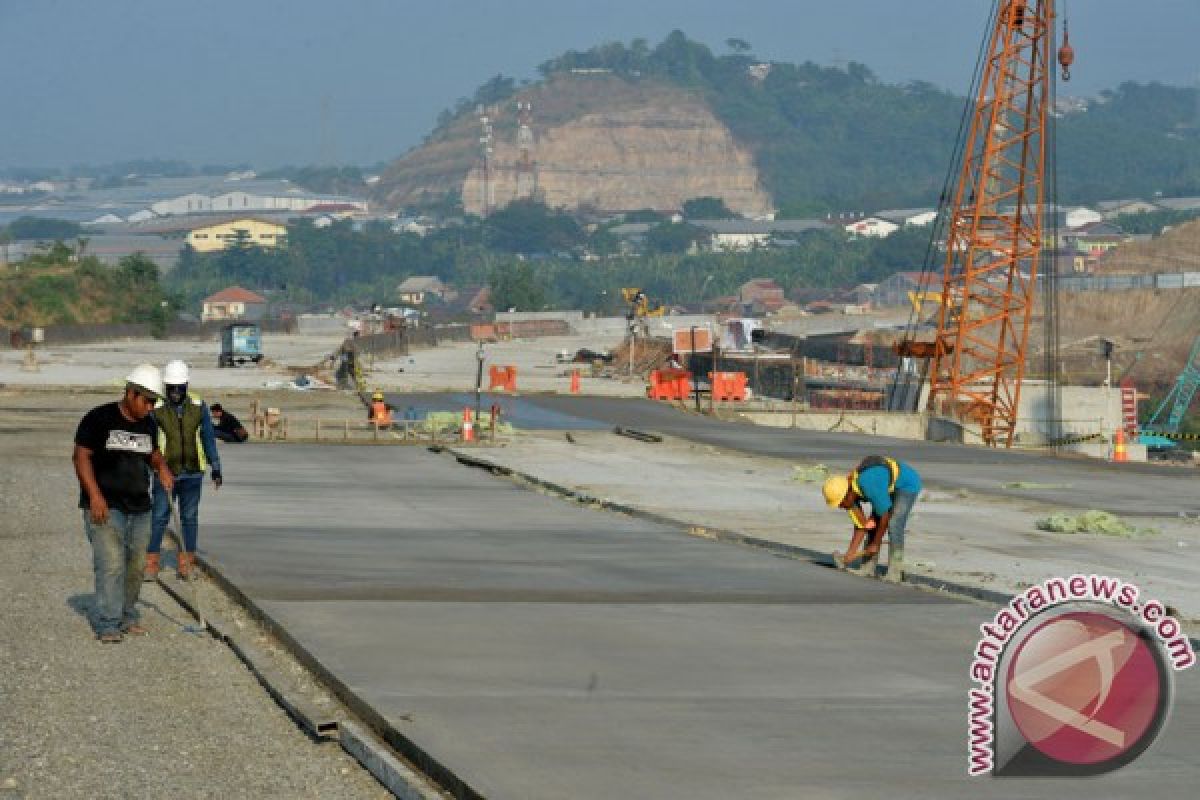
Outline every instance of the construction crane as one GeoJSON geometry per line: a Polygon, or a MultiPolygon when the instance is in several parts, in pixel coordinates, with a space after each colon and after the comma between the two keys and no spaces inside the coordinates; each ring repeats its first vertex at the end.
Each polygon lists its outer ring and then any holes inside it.
{"type": "Polygon", "coordinates": [[[1183,418],[1191,404],[1200,386],[1200,334],[1193,343],[1187,362],[1172,388],[1154,413],[1146,428],[1152,432],[1168,434],[1178,434],[1183,418]],[[1169,407],[1165,422],[1159,422],[1160,418],[1169,407]]]}
{"type": "MultiPolygon", "coordinates": [[[[1013,445],[1040,259],[1042,255],[1048,147],[1047,120],[1053,85],[1054,2],[1050,0],[997,0],[972,102],[969,127],[954,188],[945,198],[946,241],[936,338],[909,354],[931,356],[929,408],[979,425],[983,440],[992,447],[1013,445]]],[[[1065,38],[1057,57],[1066,79],[1074,55],[1065,38]]]]}

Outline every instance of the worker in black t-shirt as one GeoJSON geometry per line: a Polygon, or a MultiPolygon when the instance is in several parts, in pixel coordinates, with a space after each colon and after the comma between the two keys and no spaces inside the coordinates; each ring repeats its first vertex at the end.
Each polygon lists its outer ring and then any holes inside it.
{"type": "Polygon", "coordinates": [[[209,408],[214,425],[214,434],[216,438],[224,442],[239,443],[245,442],[249,437],[248,433],[237,417],[224,409],[220,403],[213,403],[209,408]]]}
{"type": "Polygon", "coordinates": [[[119,643],[125,634],[141,635],[147,632],[140,622],[136,608],[151,530],[150,466],[169,490],[174,479],[156,444],[157,427],[151,412],[164,391],[160,370],[150,364],[137,365],[127,378],[122,400],[95,407],[82,418],[75,435],[73,461],[80,487],[79,503],[86,533],[92,545],[95,580],[93,624],[100,642],[119,643]]]}

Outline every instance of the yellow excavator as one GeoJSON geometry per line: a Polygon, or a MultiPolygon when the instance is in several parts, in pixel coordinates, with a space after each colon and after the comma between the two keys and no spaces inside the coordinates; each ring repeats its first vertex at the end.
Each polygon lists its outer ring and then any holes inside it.
{"type": "Polygon", "coordinates": [[[655,317],[664,316],[667,307],[660,305],[651,309],[649,299],[640,288],[632,287],[621,288],[622,297],[630,306],[626,317],[630,320],[645,317],[655,317]]]}

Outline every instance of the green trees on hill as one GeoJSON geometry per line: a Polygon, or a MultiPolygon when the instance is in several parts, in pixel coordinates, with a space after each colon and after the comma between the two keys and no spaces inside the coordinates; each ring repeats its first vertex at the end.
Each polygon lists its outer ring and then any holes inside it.
{"type": "Polygon", "coordinates": [[[157,265],[141,253],[122,258],[116,267],[106,266],[97,259],[59,242],[32,255],[20,263],[0,273],[0,325],[12,327],[64,324],[120,322],[150,323],[157,330],[164,330],[179,308],[178,300],[166,293],[160,283],[157,265]]]}
{"type": "MultiPolygon", "coordinates": [[[[859,210],[938,205],[966,100],[922,81],[899,84],[882,83],[865,65],[851,62],[844,67],[825,67],[812,63],[760,63],[748,42],[732,39],[726,43],[731,52],[720,56],[675,30],[654,48],[641,38],[627,44],[611,42],[583,51],[569,51],[538,66],[542,76],[578,69],[604,69],[630,80],[658,79],[701,93],[739,141],[753,149],[760,174],[785,217],[800,217],[840,210],[859,210]]],[[[1089,103],[1087,110],[1057,117],[1058,186],[1061,203],[1086,203],[1123,197],[1183,196],[1200,194],[1200,122],[1196,89],[1127,82],[1089,103]]]]}
{"type": "Polygon", "coordinates": [[[82,234],[83,228],[78,223],[59,219],[23,216],[14,220],[6,226],[0,226],[0,233],[6,234],[6,239],[11,241],[28,240],[62,241],[74,238],[82,234]]]}

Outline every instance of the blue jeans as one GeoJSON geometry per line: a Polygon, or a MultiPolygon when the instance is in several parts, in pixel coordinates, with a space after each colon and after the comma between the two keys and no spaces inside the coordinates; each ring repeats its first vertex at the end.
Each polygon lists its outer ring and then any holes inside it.
{"type": "Polygon", "coordinates": [[[147,544],[151,530],[151,512],[126,513],[110,507],[108,521],[101,525],[92,522],[89,509],[82,512],[86,533],[92,545],[95,585],[93,625],[98,634],[115,632],[139,620],[136,605],[142,583],[147,544]]]}
{"type": "MultiPolygon", "coordinates": [[[[202,492],[204,473],[185,473],[175,477],[175,485],[172,493],[178,504],[181,524],[186,551],[190,553],[196,553],[198,533],[198,510],[202,492]]],[[[153,482],[153,528],[148,547],[148,553],[160,553],[163,536],[171,515],[170,498],[156,475],[153,482]]]]}
{"type": "Polygon", "coordinates": [[[899,549],[903,549],[907,523],[911,511],[919,494],[900,490],[896,490],[893,496],[892,516],[889,521],[888,530],[888,535],[890,546],[899,549]]]}

